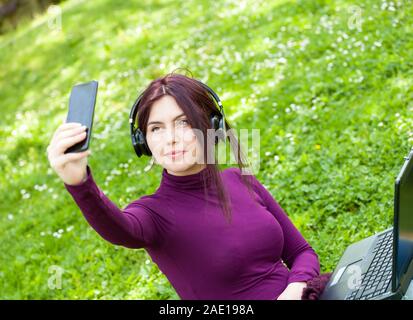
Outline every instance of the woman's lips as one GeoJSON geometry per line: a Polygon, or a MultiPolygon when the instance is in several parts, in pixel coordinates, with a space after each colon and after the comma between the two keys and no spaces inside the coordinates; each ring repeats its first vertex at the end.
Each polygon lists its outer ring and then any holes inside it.
{"type": "Polygon", "coordinates": [[[167,156],[175,158],[176,157],[183,155],[186,151],[179,151],[175,152],[171,152],[166,154],[167,156]]]}

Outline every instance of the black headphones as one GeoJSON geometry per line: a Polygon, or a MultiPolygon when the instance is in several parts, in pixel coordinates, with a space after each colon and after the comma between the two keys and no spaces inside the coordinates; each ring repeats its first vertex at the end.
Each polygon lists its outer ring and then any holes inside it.
{"type": "MultiPolygon", "coordinates": [[[[141,100],[143,94],[142,92],[135,102],[130,113],[129,119],[132,144],[136,154],[139,158],[143,155],[152,156],[152,154],[147,144],[145,136],[139,128],[135,129],[134,126],[134,122],[136,118],[139,104],[141,100]]],[[[219,139],[225,141],[226,137],[225,119],[225,115],[223,109],[222,103],[216,93],[209,87],[205,84],[198,80],[195,80],[200,84],[210,93],[218,105],[219,107],[219,114],[213,112],[210,117],[211,127],[215,130],[222,130],[222,135],[219,135],[219,137],[215,136],[215,144],[219,143],[219,139]]]]}

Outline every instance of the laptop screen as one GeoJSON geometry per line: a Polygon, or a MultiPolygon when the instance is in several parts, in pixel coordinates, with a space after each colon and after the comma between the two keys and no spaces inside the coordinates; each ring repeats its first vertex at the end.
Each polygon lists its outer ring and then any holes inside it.
{"type": "Polygon", "coordinates": [[[394,276],[392,286],[394,292],[398,288],[413,256],[413,148],[403,166],[395,182],[394,225],[394,250],[393,273],[394,276]]]}

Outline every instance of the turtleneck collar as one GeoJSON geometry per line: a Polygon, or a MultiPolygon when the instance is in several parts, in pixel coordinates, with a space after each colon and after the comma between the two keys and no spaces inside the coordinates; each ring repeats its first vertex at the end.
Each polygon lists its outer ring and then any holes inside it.
{"type": "Polygon", "coordinates": [[[210,176],[207,176],[208,171],[206,166],[205,168],[198,172],[198,173],[182,176],[173,175],[167,172],[168,171],[164,168],[162,172],[162,177],[160,187],[168,187],[176,189],[184,189],[188,190],[193,189],[204,189],[204,184],[203,180],[206,179],[207,186],[210,186],[212,180],[210,176]]]}

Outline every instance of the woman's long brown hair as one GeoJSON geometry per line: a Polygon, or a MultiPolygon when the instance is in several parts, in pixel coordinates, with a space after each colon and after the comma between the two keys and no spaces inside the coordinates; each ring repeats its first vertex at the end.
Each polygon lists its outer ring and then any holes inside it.
{"type": "MultiPolygon", "coordinates": [[[[203,176],[204,194],[207,199],[207,189],[206,178],[211,177],[212,183],[216,188],[222,210],[226,218],[231,220],[232,216],[227,193],[223,185],[218,166],[217,153],[214,151],[214,161],[207,160],[207,150],[211,150],[211,146],[207,146],[207,129],[211,129],[210,114],[220,113],[219,108],[210,94],[197,80],[184,75],[172,72],[162,77],[153,80],[143,92],[139,106],[137,117],[138,126],[145,136],[147,131],[147,123],[149,118],[151,107],[155,101],[166,95],[172,96],[185,114],[191,127],[199,129],[203,133],[204,141],[204,162],[206,165],[205,176],[203,176]],[[163,92],[162,85],[164,85],[165,93],[163,92]]],[[[233,152],[238,166],[242,172],[242,168],[248,168],[248,161],[241,149],[241,147],[231,127],[225,118],[226,131],[227,133],[226,137],[230,143],[233,152]]],[[[251,174],[246,175],[242,174],[241,176],[244,183],[251,193],[251,182],[245,177],[251,174]]],[[[214,138],[211,142],[214,143],[214,138]]]]}

